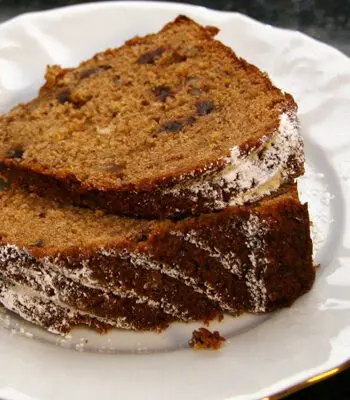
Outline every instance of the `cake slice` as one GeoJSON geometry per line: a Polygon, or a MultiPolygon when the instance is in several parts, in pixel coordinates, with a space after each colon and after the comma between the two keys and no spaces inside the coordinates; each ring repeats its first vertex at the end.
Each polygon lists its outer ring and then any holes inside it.
{"type": "Polygon", "coordinates": [[[46,74],[46,82],[37,98],[26,104],[21,104],[0,118],[0,164],[2,172],[31,191],[78,205],[101,208],[111,213],[148,218],[175,217],[212,211],[257,200],[278,190],[281,185],[293,182],[296,177],[303,173],[303,146],[298,130],[296,114],[297,107],[292,97],[273,86],[267,75],[234,54],[232,50],[212,38],[219,30],[212,27],[203,27],[181,15],[156,34],[134,38],[119,48],[99,53],[76,68],[49,67],[46,74]]]}
{"type": "Polygon", "coordinates": [[[115,216],[62,204],[13,188],[0,193],[0,287],[0,302],[13,311],[56,332],[66,332],[69,327],[82,323],[97,327],[101,324],[137,329],[159,329],[174,320],[211,320],[224,311],[234,314],[246,311],[254,313],[268,312],[289,305],[312,286],[314,273],[307,207],[300,203],[295,186],[290,186],[278,195],[253,204],[228,208],[219,212],[190,217],[180,221],[166,220],[149,221],[115,216]],[[48,323],[45,313],[53,307],[57,307],[57,321],[52,317],[48,323]],[[42,310],[42,315],[38,316],[38,310],[42,310]]]}

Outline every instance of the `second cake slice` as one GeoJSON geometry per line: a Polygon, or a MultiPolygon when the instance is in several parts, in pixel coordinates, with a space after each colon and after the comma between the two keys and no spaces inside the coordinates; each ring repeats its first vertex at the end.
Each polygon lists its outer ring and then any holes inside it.
{"type": "Polygon", "coordinates": [[[29,320],[44,326],[54,332],[68,332],[74,325],[85,324],[100,329],[116,326],[131,329],[161,329],[172,321],[211,320],[223,312],[234,313],[244,312],[265,313],[292,304],[294,300],[310,289],[314,279],[314,273],[307,207],[299,202],[296,187],[291,186],[277,196],[249,206],[230,207],[222,211],[176,221],[149,221],[119,217],[61,204],[15,189],[10,189],[0,194],[0,303],[29,320]]]}

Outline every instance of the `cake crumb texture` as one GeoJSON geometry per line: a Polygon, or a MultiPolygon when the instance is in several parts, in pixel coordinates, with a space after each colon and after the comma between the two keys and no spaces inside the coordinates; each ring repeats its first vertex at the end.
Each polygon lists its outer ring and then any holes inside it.
{"type": "Polygon", "coordinates": [[[212,332],[207,329],[203,327],[197,330],[193,330],[192,337],[189,342],[189,346],[197,350],[208,349],[212,350],[216,350],[220,349],[222,345],[226,340],[225,338],[221,336],[219,332],[217,331],[212,332]]]}

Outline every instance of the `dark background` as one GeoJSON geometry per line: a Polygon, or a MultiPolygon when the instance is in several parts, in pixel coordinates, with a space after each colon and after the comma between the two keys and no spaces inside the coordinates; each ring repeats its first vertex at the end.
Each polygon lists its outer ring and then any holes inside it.
{"type": "MultiPolygon", "coordinates": [[[[205,6],[219,10],[236,11],[243,13],[261,21],[281,27],[299,30],[307,34],[332,45],[350,56],[350,0],[230,0],[182,0],[181,3],[187,3],[205,6]]],[[[286,400],[350,400],[350,369],[328,379],[287,397],[286,400]]],[[[25,12],[49,9],[61,6],[82,3],[84,1],[64,0],[0,0],[0,22],[25,12]]]]}

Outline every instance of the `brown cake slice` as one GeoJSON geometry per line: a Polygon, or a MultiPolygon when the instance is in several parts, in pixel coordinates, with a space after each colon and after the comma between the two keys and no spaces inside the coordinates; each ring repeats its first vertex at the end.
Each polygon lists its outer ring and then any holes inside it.
{"type": "Polygon", "coordinates": [[[57,306],[58,321],[52,320],[51,331],[66,331],[87,316],[89,325],[94,326],[96,321],[114,327],[122,316],[132,329],[157,329],[172,320],[212,319],[222,311],[235,314],[246,311],[256,313],[271,311],[292,304],[295,299],[310,289],[314,279],[314,273],[307,207],[299,202],[295,185],[291,186],[279,195],[248,206],[230,207],[221,211],[177,221],[168,220],[154,221],[125,218],[65,205],[11,188],[0,194],[0,276],[1,280],[0,303],[34,322],[50,327],[45,316],[46,309],[57,306]],[[62,315],[72,315],[71,321],[62,326],[62,315]],[[34,305],[42,302],[48,305],[43,308],[34,305]],[[44,314],[38,317],[38,310],[44,314]]]}
{"type": "Polygon", "coordinates": [[[3,172],[32,191],[79,205],[102,208],[111,213],[145,217],[171,217],[194,213],[208,212],[256,200],[279,189],[281,185],[292,181],[303,172],[303,148],[297,126],[296,111],[297,107],[292,97],[273,86],[267,75],[234,54],[232,50],[212,38],[219,29],[201,26],[181,15],[156,34],[130,40],[120,48],[99,53],[76,68],[64,69],[58,66],[49,67],[46,74],[46,82],[37,98],[26,104],[19,105],[7,114],[0,117],[0,164],[3,172]]]}

